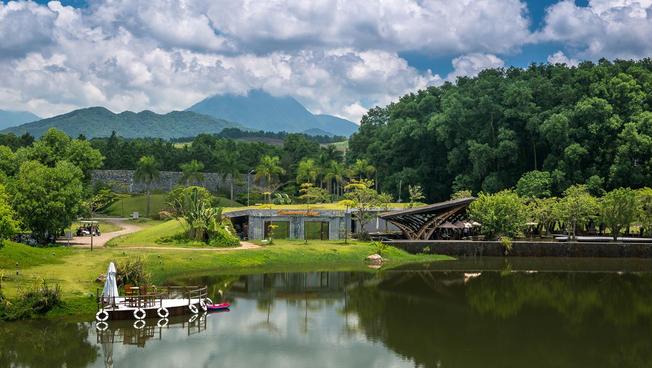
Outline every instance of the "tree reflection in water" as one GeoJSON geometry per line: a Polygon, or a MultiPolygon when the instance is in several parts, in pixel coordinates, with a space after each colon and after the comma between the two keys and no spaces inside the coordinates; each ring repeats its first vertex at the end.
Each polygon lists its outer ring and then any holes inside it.
{"type": "Polygon", "coordinates": [[[383,342],[387,347],[425,367],[498,367],[545,366],[568,367],[587,366],[642,367],[652,361],[652,338],[650,332],[652,317],[652,274],[584,273],[541,273],[485,272],[476,277],[466,279],[461,272],[422,272],[386,273],[378,287],[361,287],[350,290],[347,308],[358,315],[360,327],[369,339],[383,342]]]}
{"type": "Polygon", "coordinates": [[[59,322],[47,320],[32,320],[17,322],[0,322],[0,367],[66,367],[70,368],[81,367],[86,367],[98,358],[99,348],[89,342],[89,324],[66,322],[59,322]]]}

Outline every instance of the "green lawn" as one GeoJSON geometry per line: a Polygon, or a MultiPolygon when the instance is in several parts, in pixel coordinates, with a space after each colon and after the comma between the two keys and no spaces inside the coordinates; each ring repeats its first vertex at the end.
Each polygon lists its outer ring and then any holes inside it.
{"type": "MultiPolygon", "coordinates": [[[[279,241],[275,244],[257,249],[224,251],[175,249],[164,250],[156,249],[132,249],[126,246],[96,249],[46,248],[32,248],[28,246],[9,242],[0,252],[0,270],[3,294],[14,298],[20,291],[44,280],[60,285],[65,306],[53,312],[52,315],[78,315],[91,316],[95,311],[93,295],[103,285],[94,281],[100,273],[104,273],[110,260],[118,262],[143,256],[154,284],[161,285],[175,278],[195,276],[205,274],[239,274],[263,272],[289,272],[335,270],[355,270],[377,272],[367,268],[362,260],[375,250],[366,243],[353,243],[346,245],[339,241],[315,241],[308,244],[297,241],[279,241]],[[16,261],[21,265],[17,276],[15,266],[16,261]]],[[[389,248],[385,255],[389,260],[383,268],[389,268],[412,263],[451,259],[445,256],[427,255],[412,255],[395,248],[389,248]]]]}
{"type": "MultiPolygon", "coordinates": [[[[133,212],[139,212],[140,216],[146,216],[147,200],[147,195],[134,195],[132,196],[126,196],[118,200],[112,204],[105,210],[102,213],[109,216],[126,217],[130,217],[133,212]]],[[[152,216],[156,215],[165,207],[166,201],[166,194],[151,194],[151,204],[150,215],[152,216]]]]}
{"type": "MultiPolygon", "coordinates": [[[[132,213],[137,211],[142,217],[146,216],[147,200],[147,196],[139,194],[137,195],[125,196],[112,204],[106,209],[102,213],[107,216],[130,217],[132,213]]],[[[151,204],[150,215],[153,216],[157,215],[160,211],[166,207],[166,202],[167,194],[151,194],[151,204]]],[[[236,207],[241,206],[239,203],[223,197],[217,197],[217,205],[221,207],[236,207]]]]}
{"type": "Polygon", "coordinates": [[[160,221],[152,220],[138,225],[144,228],[138,232],[111,239],[106,246],[113,247],[117,246],[126,247],[158,246],[167,245],[158,243],[157,242],[160,238],[173,236],[183,231],[183,227],[179,221],[175,220],[160,221]]]}

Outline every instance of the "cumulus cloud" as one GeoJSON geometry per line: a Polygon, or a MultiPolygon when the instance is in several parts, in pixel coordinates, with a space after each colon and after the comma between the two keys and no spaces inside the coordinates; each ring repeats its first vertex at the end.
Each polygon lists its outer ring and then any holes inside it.
{"type": "Polygon", "coordinates": [[[652,32],[652,0],[591,0],[586,7],[576,5],[574,1],[566,0],[553,5],[547,9],[544,28],[533,37],[536,42],[549,41],[562,42],[569,46],[579,57],[591,59],[604,57],[611,58],[640,58],[649,56],[652,52],[652,45],[649,41],[649,36],[652,32]]]}
{"type": "Polygon", "coordinates": [[[573,64],[577,58],[610,57],[640,57],[652,53],[648,35],[652,33],[652,0],[592,0],[588,7],[579,7],[572,1],[560,1],[547,10],[543,28],[534,34],[529,31],[530,22],[524,0],[390,0],[364,1],[318,0],[310,1],[272,0],[267,1],[197,0],[93,0],[83,11],[51,0],[46,6],[23,0],[0,3],[0,108],[29,110],[43,116],[51,116],[84,106],[103,105],[114,111],[150,109],[159,112],[185,108],[207,96],[225,93],[244,93],[252,89],[262,89],[276,95],[290,94],[316,113],[329,113],[357,121],[368,107],[387,104],[403,94],[461,76],[473,76],[483,69],[504,66],[503,58],[528,43],[561,42],[569,47],[549,57],[549,61],[573,64]],[[428,70],[416,70],[399,54],[412,51],[435,57],[452,56],[453,72],[442,77],[428,70]]]}
{"type": "Polygon", "coordinates": [[[504,66],[504,61],[495,55],[491,54],[487,54],[473,53],[474,54],[463,55],[452,60],[453,70],[446,78],[449,81],[454,82],[458,77],[467,76],[475,76],[482,70],[490,68],[499,68],[504,66]]]}
{"type": "Polygon", "coordinates": [[[46,7],[40,6],[31,2],[12,2],[5,4],[0,1],[0,60],[7,58],[21,57],[31,50],[41,48],[52,43],[51,29],[53,28],[56,15],[46,7]]]}
{"type": "Polygon", "coordinates": [[[557,52],[547,57],[547,62],[551,64],[565,64],[568,66],[576,66],[580,63],[579,62],[578,60],[567,57],[562,51],[557,51],[557,52]]]}

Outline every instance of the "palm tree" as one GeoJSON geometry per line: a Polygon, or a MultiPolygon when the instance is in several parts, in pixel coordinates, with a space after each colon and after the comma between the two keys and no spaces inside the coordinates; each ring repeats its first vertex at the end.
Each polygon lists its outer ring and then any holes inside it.
{"type": "Polygon", "coordinates": [[[148,156],[141,157],[137,164],[136,170],[134,174],[134,178],[137,182],[141,182],[145,184],[146,188],[147,200],[147,204],[146,215],[148,218],[150,214],[151,200],[151,192],[150,188],[152,183],[157,180],[158,180],[160,175],[159,170],[159,166],[156,160],[153,156],[148,156]]]}
{"type": "Polygon", "coordinates": [[[220,166],[219,171],[222,175],[224,181],[228,177],[230,177],[230,199],[234,201],[234,183],[237,177],[238,179],[241,173],[244,169],[238,152],[236,149],[234,149],[221,152],[221,155],[215,155],[216,160],[220,166]]]}
{"type": "Polygon", "coordinates": [[[317,168],[313,159],[305,159],[300,161],[298,165],[297,172],[296,181],[299,185],[307,182],[310,183],[314,183],[316,180],[319,172],[317,168]]]}
{"type": "Polygon", "coordinates": [[[317,156],[316,164],[318,171],[319,186],[323,188],[323,183],[325,180],[325,176],[331,161],[327,152],[323,151],[317,156]]]}
{"type": "Polygon", "coordinates": [[[328,187],[330,193],[335,192],[336,195],[340,195],[339,187],[343,183],[346,171],[344,165],[340,163],[335,161],[331,161],[329,166],[328,166],[326,171],[324,177],[327,182],[328,187]],[[336,187],[334,191],[331,190],[332,183],[334,180],[336,187]]]}
{"type": "Polygon", "coordinates": [[[198,183],[204,180],[204,176],[201,172],[204,168],[204,164],[196,160],[191,161],[180,165],[180,169],[181,169],[183,173],[180,181],[186,185],[198,183]]]}
{"type": "Polygon", "coordinates": [[[351,169],[354,176],[358,176],[358,179],[362,179],[363,177],[368,178],[376,171],[376,168],[372,165],[365,159],[357,159],[353,165],[351,169]]]}
{"type": "Polygon", "coordinates": [[[268,189],[267,192],[271,195],[274,189],[274,184],[273,180],[277,180],[278,176],[285,173],[285,170],[279,164],[280,160],[278,156],[272,156],[266,155],[261,157],[260,163],[256,166],[256,174],[255,178],[259,180],[263,178],[266,180],[266,184],[268,189]]]}

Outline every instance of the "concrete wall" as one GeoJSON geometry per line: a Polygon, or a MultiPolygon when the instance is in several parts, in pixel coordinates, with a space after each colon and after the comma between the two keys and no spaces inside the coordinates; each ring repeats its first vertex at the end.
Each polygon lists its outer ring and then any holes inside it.
{"type": "Polygon", "coordinates": [[[312,216],[308,217],[298,216],[276,216],[272,218],[268,217],[259,217],[249,216],[248,238],[252,240],[259,240],[264,238],[264,221],[271,221],[278,222],[285,221],[289,222],[289,239],[298,239],[303,240],[305,233],[305,222],[329,222],[329,240],[336,240],[344,238],[344,233],[345,219],[341,217],[312,216]]]}
{"type": "MultiPolygon", "coordinates": [[[[91,179],[92,183],[101,182],[108,184],[115,192],[138,193],[145,192],[145,185],[134,180],[134,170],[93,170],[91,173],[91,179]]],[[[196,184],[214,192],[219,192],[230,193],[231,176],[224,179],[219,173],[203,173],[204,177],[204,181],[196,184]]],[[[151,185],[151,190],[156,191],[170,191],[174,186],[179,184],[183,174],[180,172],[160,171],[160,179],[151,185]]],[[[246,192],[247,178],[245,174],[241,177],[236,179],[234,183],[234,194],[246,192]]],[[[253,178],[251,178],[251,184],[253,189],[253,178]]]]}
{"type": "MultiPolygon", "coordinates": [[[[527,241],[514,241],[508,256],[521,257],[620,257],[643,258],[652,258],[652,243],[593,242],[559,242],[527,241]]],[[[503,246],[498,241],[415,241],[397,240],[386,242],[389,244],[405,250],[411,253],[423,253],[424,249],[428,253],[455,256],[506,256],[503,246]]]]}
{"type": "Polygon", "coordinates": [[[273,221],[277,222],[284,221],[289,222],[289,238],[303,240],[305,232],[305,223],[313,221],[316,222],[329,222],[329,240],[338,240],[344,238],[345,228],[350,222],[350,214],[346,214],[342,211],[313,211],[319,213],[319,216],[285,215],[275,210],[264,210],[247,210],[232,212],[225,215],[231,217],[248,216],[248,238],[252,240],[259,240],[264,238],[264,221],[273,221]]]}

